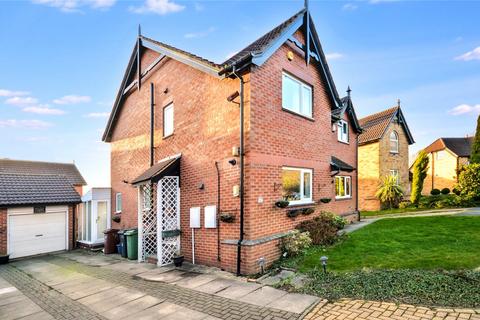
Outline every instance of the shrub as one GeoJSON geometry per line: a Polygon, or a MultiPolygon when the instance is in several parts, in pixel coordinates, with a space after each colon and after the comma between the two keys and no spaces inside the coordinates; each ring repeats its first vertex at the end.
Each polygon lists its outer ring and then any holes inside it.
{"type": "Polygon", "coordinates": [[[429,162],[428,154],[423,150],[419,152],[419,153],[414,163],[413,167],[412,182],[411,201],[413,205],[418,205],[421,195],[423,188],[424,179],[426,179],[429,162]]]}
{"type": "Polygon", "coordinates": [[[409,201],[403,201],[399,203],[399,208],[401,209],[405,209],[411,207],[411,202],[409,201]]]}
{"type": "Polygon", "coordinates": [[[308,232],[301,232],[298,230],[294,230],[290,234],[283,238],[281,244],[282,252],[286,252],[288,256],[295,256],[311,246],[312,240],[308,232]]]}
{"type": "Polygon", "coordinates": [[[452,191],[455,195],[459,196],[461,193],[460,188],[459,190],[456,186],[455,189],[454,187],[452,191]]]}
{"type": "Polygon", "coordinates": [[[321,213],[320,215],[312,219],[301,222],[296,228],[302,232],[308,232],[311,238],[314,245],[328,245],[333,243],[336,241],[338,228],[334,223],[334,214],[330,213],[321,213]]]}
{"type": "Polygon", "coordinates": [[[461,190],[460,195],[465,199],[472,199],[474,200],[480,198],[480,164],[476,163],[477,164],[472,164],[465,166],[459,176],[458,181],[458,189],[461,190]]]}
{"type": "Polygon", "coordinates": [[[394,207],[398,206],[398,204],[401,200],[403,196],[403,191],[397,183],[397,178],[391,175],[387,175],[382,179],[382,183],[379,189],[376,194],[376,197],[383,203],[388,205],[390,209],[394,207]]]}
{"type": "Polygon", "coordinates": [[[480,114],[479,117],[477,119],[477,125],[476,132],[473,144],[472,145],[471,155],[470,158],[470,163],[480,163],[480,114]]]}
{"type": "Polygon", "coordinates": [[[441,192],[443,195],[447,195],[450,194],[451,190],[448,188],[443,188],[441,191],[441,192]]]}
{"type": "Polygon", "coordinates": [[[435,188],[431,190],[430,194],[434,196],[438,195],[442,192],[438,189],[435,188]]]}

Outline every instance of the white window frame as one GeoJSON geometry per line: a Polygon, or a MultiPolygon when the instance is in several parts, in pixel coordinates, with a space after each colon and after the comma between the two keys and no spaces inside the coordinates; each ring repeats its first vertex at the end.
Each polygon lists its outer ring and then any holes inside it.
{"type": "Polygon", "coordinates": [[[390,134],[389,139],[390,143],[389,150],[390,148],[390,153],[394,154],[398,154],[399,152],[399,136],[397,132],[396,131],[392,131],[390,134]],[[392,149],[392,143],[395,143],[395,149],[392,149]],[[392,139],[392,134],[395,137],[393,138],[392,139]]]}
{"type": "Polygon", "coordinates": [[[313,118],[313,90],[312,86],[296,78],[285,72],[282,72],[282,108],[305,117],[313,118]],[[299,94],[299,106],[300,110],[296,110],[291,106],[287,106],[285,100],[283,99],[284,91],[284,79],[287,78],[292,81],[298,84],[299,94]],[[310,93],[309,98],[309,102],[310,108],[309,113],[303,111],[304,107],[303,89],[307,89],[310,93]]]}
{"type": "Polygon", "coordinates": [[[397,169],[391,169],[390,171],[390,175],[396,177],[396,185],[400,185],[400,179],[399,170],[397,169]]]}
{"type": "Polygon", "coordinates": [[[343,143],[349,143],[349,125],[347,121],[343,120],[339,120],[337,130],[338,130],[337,135],[338,141],[342,142],[343,143]],[[346,132],[343,131],[344,127],[346,128],[346,132]]]}
{"type": "Polygon", "coordinates": [[[173,135],[174,131],[174,106],[173,102],[163,108],[163,136],[164,138],[173,135]],[[171,110],[171,118],[168,118],[167,120],[166,114],[168,110],[171,110]],[[167,123],[168,123],[170,122],[172,123],[168,125],[170,126],[168,133],[167,130],[167,123]]]}
{"type": "MultiPolygon", "coordinates": [[[[300,172],[300,195],[301,199],[299,200],[289,201],[289,205],[307,204],[313,202],[313,171],[312,169],[293,167],[282,167],[282,173],[284,171],[283,170],[298,171],[300,172]],[[304,173],[309,173],[310,175],[310,197],[305,199],[304,195],[304,173]]],[[[283,188],[283,181],[282,183],[282,190],[283,188]]]]}
{"type": "Polygon", "coordinates": [[[335,190],[335,198],[338,199],[348,199],[352,198],[352,189],[351,176],[335,176],[335,182],[334,186],[335,190]],[[336,180],[339,179],[344,179],[344,189],[346,192],[347,188],[347,183],[348,181],[349,189],[348,187],[349,194],[345,194],[344,196],[338,195],[336,193],[336,180]]]}
{"type": "Polygon", "coordinates": [[[123,208],[123,204],[122,193],[116,193],[115,198],[115,207],[116,213],[121,213],[123,208]]]}

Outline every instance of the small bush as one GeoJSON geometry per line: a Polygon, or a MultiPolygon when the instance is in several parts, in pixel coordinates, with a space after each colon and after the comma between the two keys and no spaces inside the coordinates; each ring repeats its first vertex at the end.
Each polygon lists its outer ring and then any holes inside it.
{"type": "Polygon", "coordinates": [[[412,205],[410,201],[403,201],[399,203],[399,208],[402,209],[406,209],[411,207],[412,205]]]}
{"type": "Polygon", "coordinates": [[[454,187],[452,191],[455,195],[459,196],[461,194],[461,190],[459,190],[459,189],[455,187],[455,189],[454,187]]]}
{"type": "Polygon", "coordinates": [[[458,180],[458,189],[460,189],[462,198],[467,199],[480,199],[480,163],[474,163],[463,167],[463,169],[460,174],[458,180]]]}
{"type": "Polygon", "coordinates": [[[383,206],[388,206],[389,210],[395,207],[398,207],[398,203],[402,200],[403,194],[404,194],[402,189],[397,183],[397,178],[391,175],[387,175],[381,180],[381,184],[378,190],[375,195],[381,202],[383,206]]]}
{"type": "Polygon", "coordinates": [[[438,195],[442,192],[438,189],[435,188],[431,190],[430,194],[436,196],[434,195],[438,195]]]}
{"type": "Polygon", "coordinates": [[[441,190],[441,194],[446,195],[450,194],[451,190],[448,188],[444,188],[441,190]]]}
{"type": "Polygon", "coordinates": [[[295,256],[299,254],[310,247],[312,243],[312,240],[308,232],[301,232],[298,230],[294,230],[292,233],[283,238],[281,244],[282,252],[286,252],[288,256],[295,256]]]}
{"type": "Polygon", "coordinates": [[[331,213],[327,213],[323,212],[318,216],[312,219],[301,222],[296,228],[302,232],[308,232],[311,238],[314,245],[328,245],[333,243],[336,241],[338,228],[334,221],[335,215],[331,213]]]}

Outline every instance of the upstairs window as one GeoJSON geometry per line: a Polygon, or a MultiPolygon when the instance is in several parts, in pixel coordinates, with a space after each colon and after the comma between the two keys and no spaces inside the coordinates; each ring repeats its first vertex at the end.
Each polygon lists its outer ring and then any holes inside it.
{"type": "Polygon", "coordinates": [[[340,120],[338,123],[338,128],[337,132],[338,136],[338,141],[346,143],[350,142],[349,141],[349,127],[347,122],[343,120],[340,120]]]}
{"type": "Polygon", "coordinates": [[[312,88],[308,85],[285,73],[283,73],[282,78],[282,107],[285,109],[307,117],[312,118],[312,88]]]}
{"type": "Polygon", "coordinates": [[[349,176],[336,176],[335,179],[335,189],[336,199],[342,199],[351,198],[351,177],[349,176]]]}
{"type": "Polygon", "coordinates": [[[312,201],[312,169],[290,168],[285,167],[282,171],[282,195],[284,199],[290,202],[290,204],[296,204],[307,203],[312,201]]]}
{"type": "Polygon", "coordinates": [[[396,131],[392,131],[390,134],[390,152],[393,153],[398,153],[399,151],[399,142],[398,135],[396,131]]]}
{"type": "Polygon", "coordinates": [[[116,213],[121,213],[122,211],[122,194],[120,193],[116,193],[116,213]]]}
{"type": "Polygon", "coordinates": [[[174,130],[174,106],[172,102],[171,104],[170,104],[164,108],[163,113],[163,137],[167,137],[173,134],[174,130]]]}

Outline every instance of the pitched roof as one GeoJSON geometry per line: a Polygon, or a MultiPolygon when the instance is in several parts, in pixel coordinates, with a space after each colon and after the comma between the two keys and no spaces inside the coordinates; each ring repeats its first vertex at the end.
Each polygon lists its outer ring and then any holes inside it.
{"type": "Polygon", "coordinates": [[[170,157],[152,166],[145,171],[131,182],[132,185],[140,184],[147,181],[157,181],[161,178],[167,175],[179,175],[179,173],[181,154],[176,156],[170,157]]]}
{"type": "Polygon", "coordinates": [[[35,204],[60,204],[81,203],[80,195],[76,192],[72,185],[64,176],[41,174],[22,174],[0,173],[0,206],[32,205],[35,204]]]}
{"type": "Polygon", "coordinates": [[[362,127],[363,131],[359,136],[359,143],[360,145],[376,141],[382,138],[388,127],[393,120],[396,115],[399,119],[401,124],[405,130],[409,144],[413,144],[414,142],[413,138],[404,117],[400,107],[396,106],[391,108],[390,108],[363,118],[359,119],[360,126],[362,127]]]}
{"type": "Polygon", "coordinates": [[[461,157],[470,157],[471,153],[474,137],[451,138],[447,138],[443,137],[438,139],[428,146],[425,150],[428,153],[443,150],[447,148],[458,156],[461,157]]]}
{"type": "Polygon", "coordinates": [[[338,170],[350,172],[354,170],[355,170],[355,168],[347,163],[334,156],[332,156],[331,159],[331,163],[330,163],[333,170],[338,170]]]}
{"type": "Polygon", "coordinates": [[[85,185],[87,184],[74,163],[58,163],[48,162],[32,161],[22,160],[0,159],[0,173],[23,174],[38,174],[61,175],[65,176],[69,183],[73,185],[85,185]]]}
{"type": "Polygon", "coordinates": [[[245,60],[252,57],[252,55],[261,53],[265,51],[273,42],[279,38],[284,30],[288,29],[296,19],[305,14],[306,10],[307,9],[303,9],[298,12],[274,28],[256,40],[222,63],[225,68],[232,66],[245,60]]]}

